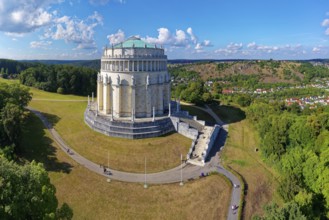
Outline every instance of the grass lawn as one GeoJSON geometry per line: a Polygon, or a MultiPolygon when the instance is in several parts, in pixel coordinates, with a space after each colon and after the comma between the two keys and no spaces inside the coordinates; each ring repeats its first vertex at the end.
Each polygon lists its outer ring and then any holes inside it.
{"type": "Polygon", "coordinates": [[[261,159],[260,152],[256,152],[254,148],[259,147],[259,138],[256,132],[248,120],[244,119],[244,115],[243,111],[231,106],[219,106],[215,109],[213,105],[212,108],[226,123],[230,123],[228,137],[224,149],[221,154],[222,163],[234,170],[241,175],[246,183],[246,187],[245,206],[243,216],[244,219],[251,219],[254,214],[263,214],[263,206],[273,201],[274,201],[280,204],[282,201],[276,192],[276,188],[278,183],[275,177],[279,176],[275,171],[267,166],[261,159]]]}
{"type": "MultiPolygon", "coordinates": [[[[109,164],[111,168],[119,170],[134,172],[144,172],[144,158],[147,158],[149,172],[154,172],[161,171],[172,168],[180,164],[180,154],[186,155],[191,144],[191,140],[179,134],[175,133],[161,137],[145,139],[131,140],[119,138],[109,137],[94,131],[87,126],[84,122],[83,117],[87,102],[65,102],[38,100],[32,100],[30,106],[44,113],[54,126],[57,131],[68,144],[72,148],[78,152],[83,156],[97,163],[107,165],[108,161],[108,151],[110,159],[109,164]]],[[[43,99],[86,100],[86,98],[69,95],[62,95],[31,89],[31,92],[35,94],[32,98],[37,99],[43,99]]]]}
{"type": "Polygon", "coordinates": [[[156,185],[150,185],[148,189],[144,189],[142,184],[125,183],[116,181],[107,183],[105,178],[90,171],[74,162],[63,152],[58,147],[50,137],[49,133],[43,126],[40,120],[35,115],[31,114],[23,130],[23,136],[22,145],[24,145],[24,149],[21,155],[29,160],[34,159],[45,164],[46,169],[48,170],[51,181],[55,186],[57,190],[56,195],[60,203],[66,202],[73,209],[74,215],[74,219],[226,219],[227,210],[230,198],[231,186],[222,176],[214,175],[194,181],[188,182],[181,188],[178,184],[156,185]]]}

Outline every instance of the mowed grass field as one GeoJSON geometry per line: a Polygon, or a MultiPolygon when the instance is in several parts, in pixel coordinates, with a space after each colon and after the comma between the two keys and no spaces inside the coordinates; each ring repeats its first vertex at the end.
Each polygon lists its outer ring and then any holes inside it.
{"type": "Polygon", "coordinates": [[[273,201],[280,204],[282,202],[276,191],[277,185],[278,183],[276,179],[278,175],[275,171],[267,166],[262,160],[259,150],[257,153],[254,149],[259,148],[259,138],[257,133],[249,121],[245,119],[245,114],[238,107],[230,106],[211,106],[214,111],[227,123],[229,123],[229,128],[228,137],[224,149],[221,153],[221,160],[223,164],[240,174],[244,180],[246,184],[245,206],[243,216],[244,219],[251,219],[254,214],[263,214],[263,206],[273,201]]]}
{"type": "Polygon", "coordinates": [[[171,219],[226,219],[227,210],[230,198],[231,186],[224,177],[217,175],[212,175],[206,178],[188,182],[182,187],[178,184],[156,185],[150,185],[148,189],[144,189],[142,184],[125,183],[116,181],[107,183],[105,178],[92,172],[81,166],[67,156],[56,144],[51,138],[50,133],[43,126],[40,120],[35,115],[30,114],[23,130],[23,137],[22,144],[24,148],[21,156],[25,157],[29,161],[34,160],[44,163],[50,177],[51,181],[55,186],[57,191],[56,195],[60,203],[66,202],[73,210],[75,219],[171,219]]]}
{"type": "Polygon", "coordinates": [[[87,103],[87,98],[70,95],[63,95],[41,91],[36,89],[30,89],[33,94],[33,99],[30,103],[29,106],[42,112],[52,123],[54,127],[70,147],[78,152],[83,156],[99,164],[107,165],[109,156],[109,166],[114,169],[132,172],[144,172],[144,159],[146,156],[147,162],[147,168],[148,172],[156,172],[166,170],[174,167],[180,165],[180,154],[186,155],[191,144],[191,139],[185,137],[179,134],[175,133],[160,137],[144,139],[132,140],[110,137],[94,131],[87,126],[84,122],[83,116],[87,103]]]}

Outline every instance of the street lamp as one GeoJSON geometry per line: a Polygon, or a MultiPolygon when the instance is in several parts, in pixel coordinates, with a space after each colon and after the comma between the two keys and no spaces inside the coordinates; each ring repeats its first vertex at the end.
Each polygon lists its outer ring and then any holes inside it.
{"type": "Polygon", "coordinates": [[[145,159],[145,169],[144,182],[144,188],[147,189],[148,187],[148,186],[146,182],[146,156],[145,159]]]}
{"type": "Polygon", "coordinates": [[[181,153],[181,180],[179,185],[182,186],[184,185],[183,180],[182,172],[183,166],[183,157],[181,153]]]}

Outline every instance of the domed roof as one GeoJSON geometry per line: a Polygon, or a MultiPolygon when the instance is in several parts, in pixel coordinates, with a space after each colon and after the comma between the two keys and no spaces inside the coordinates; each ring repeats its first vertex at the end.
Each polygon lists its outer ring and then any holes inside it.
{"type": "Polygon", "coordinates": [[[124,41],[113,46],[115,48],[156,48],[156,46],[143,41],[139,38],[135,36],[131,36],[133,37],[130,37],[124,41]]]}

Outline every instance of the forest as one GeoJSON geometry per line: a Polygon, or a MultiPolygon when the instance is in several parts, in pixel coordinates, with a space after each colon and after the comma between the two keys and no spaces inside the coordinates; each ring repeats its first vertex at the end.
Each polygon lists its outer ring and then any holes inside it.
{"type": "Polygon", "coordinates": [[[41,163],[37,163],[33,161],[30,163],[25,161],[17,156],[19,151],[23,148],[21,141],[22,130],[23,124],[28,116],[28,112],[25,108],[31,99],[31,95],[28,88],[17,84],[9,85],[5,83],[0,83],[0,213],[1,219],[70,219],[74,216],[72,210],[65,202],[59,209],[57,199],[55,195],[56,191],[55,187],[51,184],[47,173],[44,167],[41,163]]]}
{"type": "Polygon", "coordinates": [[[261,139],[261,143],[260,150],[265,161],[279,172],[281,177],[280,181],[280,185],[277,190],[286,203],[281,208],[276,204],[271,204],[265,207],[266,216],[262,217],[256,216],[255,219],[325,219],[329,217],[329,170],[328,166],[329,162],[329,107],[320,107],[303,111],[297,106],[286,107],[284,103],[276,102],[269,103],[267,102],[255,101],[246,109],[247,117],[254,125],[258,132],[261,139]]]}
{"type": "Polygon", "coordinates": [[[34,87],[45,91],[52,92],[56,92],[62,94],[89,95],[91,95],[91,93],[96,91],[96,85],[97,71],[89,68],[84,67],[80,67],[68,65],[41,65],[41,64],[35,67],[31,67],[21,72],[19,76],[20,82],[24,85],[34,87]]]}

